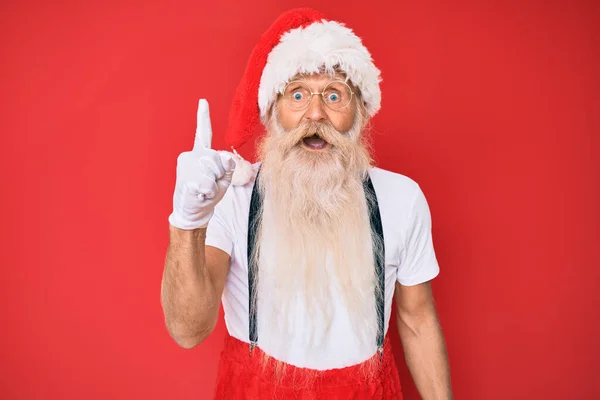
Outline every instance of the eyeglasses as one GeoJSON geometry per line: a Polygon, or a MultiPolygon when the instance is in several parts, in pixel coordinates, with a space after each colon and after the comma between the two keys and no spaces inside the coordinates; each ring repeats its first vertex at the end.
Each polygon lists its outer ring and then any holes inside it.
{"type": "Polygon", "coordinates": [[[343,81],[332,81],[324,88],[322,92],[312,92],[307,83],[302,81],[291,81],[285,87],[282,95],[285,103],[291,110],[299,111],[307,108],[311,102],[314,95],[321,95],[322,100],[327,107],[335,111],[342,110],[350,104],[353,96],[353,92],[349,85],[343,81]]]}

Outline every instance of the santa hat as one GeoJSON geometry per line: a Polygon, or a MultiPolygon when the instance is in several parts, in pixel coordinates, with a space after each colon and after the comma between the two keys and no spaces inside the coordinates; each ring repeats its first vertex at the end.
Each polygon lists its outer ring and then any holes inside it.
{"type": "Polygon", "coordinates": [[[342,23],[328,20],[320,12],[307,8],[299,8],[288,11],[281,15],[263,35],[252,52],[242,79],[237,88],[231,109],[225,138],[228,145],[239,148],[251,138],[261,122],[265,123],[269,109],[290,79],[299,73],[311,74],[324,71],[332,73],[338,70],[344,72],[351,83],[359,88],[368,114],[373,117],[380,108],[381,94],[379,84],[381,80],[379,71],[375,66],[369,52],[362,43],[361,39],[342,23]]]}

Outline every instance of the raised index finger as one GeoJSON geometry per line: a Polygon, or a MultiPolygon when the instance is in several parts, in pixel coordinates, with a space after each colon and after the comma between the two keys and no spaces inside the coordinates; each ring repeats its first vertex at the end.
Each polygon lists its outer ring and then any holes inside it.
{"type": "Polygon", "coordinates": [[[208,102],[204,99],[199,100],[197,115],[197,124],[195,137],[193,151],[198,150],[202,148],[211,148],[212,136],[212,131],[209,110],[208,102]]]}

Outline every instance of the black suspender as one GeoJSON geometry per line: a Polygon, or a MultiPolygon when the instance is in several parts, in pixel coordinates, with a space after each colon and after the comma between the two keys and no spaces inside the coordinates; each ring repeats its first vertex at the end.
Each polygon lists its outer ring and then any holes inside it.
{"type": "Polygon", "coordinates": [[[377,347],[382,357],[383,353],[384,331],[385,287],[385,252],[383,230],[380,212],[376,194],[370,177],[367,174],[367,178],[363,184],[365,190],[369,212],[372,238],[373,244],[373,257],[375,264],[375,270],[380,290],[375,289],[375,295],[378,325],[377,342],[377,347]],[[376,251],[380,245],[382,251],[376,251]]]}
{"type": "MultiPolygon", "coordinates": [[[[378,325],[377,342],[378,350],[382,356],[384,339],[385,281],[385,255],[383,231],[381,218],[376,194],[370,177],[368,175],[363,184],[368,205],[373,243],[373,255],[375,263],[375,270],[380,289],[375,291],[376,308],[378,325]],[[381,245],[382,252],[376,250],[381,245]]],[[[262,199],[259,193],[258,186],[258,174],[257,174],[251,198],[249,214],[248,239],[247,255],[248,259],[249,317],[249,329],[250,351],[257,345],[258,338],[257,323],[256,289],[255,285],[258,274],[258,267],[253,256],[253,252],[256,244],[258,224],[262,205],[262,199]]]]}
{"type": "Polygon", "coordinates": [[[249,307],[249,329],[250,351],[256,346],[258,338],[257,325],[257,301],[256,297],[255,279],[258,275],[258,266],[253,255],[257,237],[257,231],[262,200],[258,188],[259,170],[256,176],[250,204],[249,217],[247,250],[248,270],[249,307]]]}

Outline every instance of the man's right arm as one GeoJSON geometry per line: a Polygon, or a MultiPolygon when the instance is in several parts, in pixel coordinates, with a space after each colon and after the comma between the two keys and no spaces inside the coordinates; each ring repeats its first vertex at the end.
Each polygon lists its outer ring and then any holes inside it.
{"type": "Polygon", "coordinates": [[[230,263],[230,256],[225,252],[217,248],[205,245],[206,229],[183,230],[170,225],[169,230],[170,239],[166,257],[161,286],[161,302],[165,318],[166,325],[170,335],[181,347],[188,349],[195,347],[210,335],[217,323],[220,301],[230,263]]]}
{"type": "Polygon", "coordinates": [[[202,342],[213,330],[217,322],[220,300],[229,268],[230,258],[227,253],[219,249],[205,245],[207,226],[214,213],[216,206],[224,196],[231,183],[235,163],[230,153],[211,150],[212,131],[207,100],[201,99],[198,106],[196,134],[192,150],[180,154],[177,159],[176,180],[173,198],[173,211],[169,217],[169,242],[161,286],[161,301],[167,328],[172,338],[183,348],[192,348],[202,342]]]}

